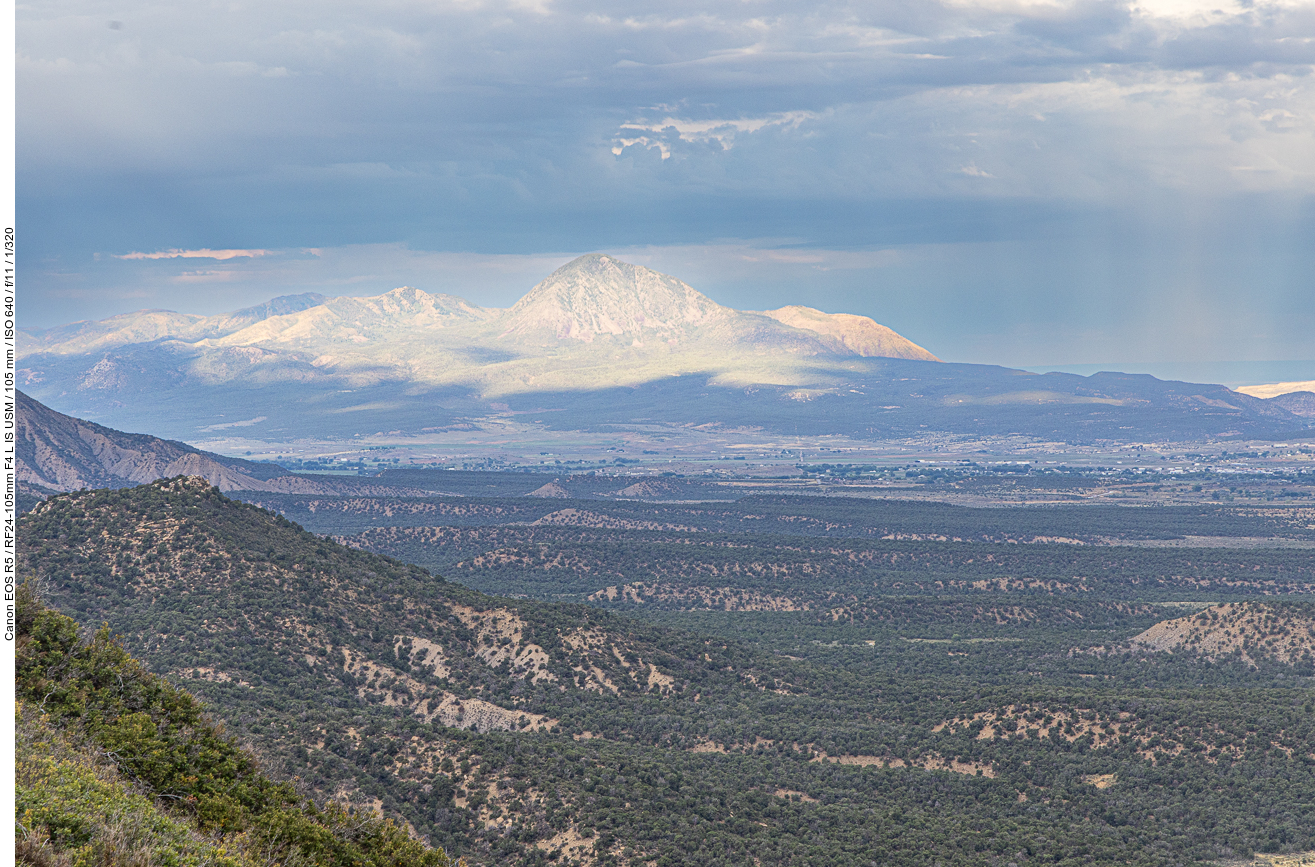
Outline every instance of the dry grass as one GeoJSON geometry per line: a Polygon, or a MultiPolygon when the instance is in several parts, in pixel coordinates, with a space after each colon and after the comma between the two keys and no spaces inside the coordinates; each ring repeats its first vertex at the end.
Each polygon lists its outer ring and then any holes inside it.
{"type": "Polygon", "coordinates": [[[1281,854],[1258,854],[1248,861],[1242,861],[1222,862],[1221,867],[1315,867],[1315,851],[1301,853],[1281,854]]]}

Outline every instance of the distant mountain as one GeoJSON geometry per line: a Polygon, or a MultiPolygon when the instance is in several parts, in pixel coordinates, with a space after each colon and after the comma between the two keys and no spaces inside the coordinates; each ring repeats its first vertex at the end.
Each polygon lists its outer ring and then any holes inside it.
{"type": "Polygon", "coordinates": [[[1268,399],[1274,404],[1295,415],[1310,418],[1315,416],[1315,392],[1307,391],[1300,391],[1281,395],[1268,399]]]}
{"type": "Polygon", "coordinates": [[[1282,382],[1238,387],[1238,392],[1261,398],[1267,399],[1305,392],[1310,393],[1315,392],[1315,380],[1302,381],[1282,382]]]}
{"type": "Polygon", "coordinates": [[[689,339],[699,327],[728,323],[737,317],[737,311],[720,305],[673,277],[601,255],[585,256],[563,266],[531,290],[501,317],[502,336],[516,335],[541,338],[572,339],[591,343],[597,337],[628,337],[636,341],[689,339]]]}
{"type": "Polygon", "coordinates": [[[877,357],[937,361],[935,356],[888,328],[866,317],[849,314],[828,314],[806,306],[787,306],[777,310],[765,311],[764,315],[789,326],[821,335],[822,342],[838,352],[847,351],[862,357],[877,357]]]}
{"type": "Polygon", "coordinates": [[[258,491],[270,493],[337,493],[373,491],[402,495],[422,493],[407,488],[358,482],[354,480],[297,476],[278,466],[226,457],[196,449],[188,445],[143,434],[126,433],[56,412],[20,391],[17,395],[17,472],[19,484],[36,488],[38,493],[84,489],[129,487],[181,475],[199,477],[225,491],[258,491]]]}
{"type": "Polygon", "coordinates": [[[437,331],[456,326],[482,323],[489,318],[489,312],[450,295],[432,295],[411,287],[402,287],[379,296],[363,298],[339,297],[284,315],[266,318],[213,339],[206,346],[223,347],[265,346],[274,351],[332,351],[335,344],[354,349],[368,345],[373,351],[382,346],[421,340],[437,331]]]}
{"type": "Polygon", "coordinates": [[[829,319],[827,314],[794,307],[766,314],[742,312],[723,307],[677,279],[606,256],[591,255],[564,265],[507,310],[482,309],[456,297],[405,287],[374,297],[324,299],[316,296],[276,299],[268,305],[219,317],[195,317],[161,311],[148,311],[25,334],[21,346],[28,387],[57,385],[63,391],[130,391],[160,371],[132,369],[141,349],[154,346],[177,361],[167,366],[176,384],[228,382],[246,385],[285,381],[364,385],[385,381],[470,387],[487,396],[560,388],[632,385],[673,374],[709,373],[734,382],[803,385],[817,379],[799,361],[829,362],[874,355],[935,360],[933,355],[863,316],[829,319]]]}
{"type": "Polygon", "coordinates": [[[689,423],[755,427],[790,433],[840,433],[866,438],[918,435],[933,431],[975,435],[1019,434],[1068,441],[1284,436],[1307,429],[1310,422],[1280,405],[1214,386],[1163,382],[1149,377],[1040,375],[994,367],[942,363],[930,352],[867,317],[825,312],[797,305],[764,312],[738,311],[718,304],[676,278],[604,255],[589,255],[562,266],[507,310],[480,308],[460,298],[404,287],[370,298],[291,296],[226,316],[203,317],[152,311],[22,334],[19,384],[33,395],[80,416],[190,439],[239,422],[264,439],[421,432],[506,412],[548,412],[544,425],[689,423]]]}
{"type": "Polygon", "coordinates": [[[316,293],[304,293],[299,295],[281,296],[263,304],[216,316],[207,317],[160,310],[148,310],[116,316],[96,322],[83,321],[48,329],[18,329],[19,353],[82,354],[120,346],[164,340],[199,340],[228,334],[274,316],[282,316],[323,304],[325,297],[316,293]]]}

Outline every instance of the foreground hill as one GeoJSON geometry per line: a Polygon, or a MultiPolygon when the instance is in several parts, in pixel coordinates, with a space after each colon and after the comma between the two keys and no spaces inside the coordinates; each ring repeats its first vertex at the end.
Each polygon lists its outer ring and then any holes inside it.
{"type": "Polygon", "coordinates": [[[507,600],[496,600],[434,578],[421,569],[323,541],[278,516],[226,499],[202,479],[178,478],[134,490],[54,499],[37,507],[24,521],[27,562],[49,572],[86,575],[111,596],[77,608],[92,617],[113,616],[140,636],[153,635],[150,647],[177,660],[176,676],[245,684],[328,679],[348,694],[405,709],[421,719],[474,730],[553,729],[560,723],[534,711],[529,690],[571,686],[595,692],[684,692],[688,686],[682,663],[629,635],[611,634],[602,623],[629,632],[630,626],[589,608],[570,609],[558,623],[528,620],[507,600]],[[213,667],[216,649],[225,646],[240,635],[247,660],[237,671],[213,667]],[[60,538],[54,533],[71,518],[108,530],[108,534],[60,538]],[[113,561],[107,575],[97,575],[102,561],[113,561]],[[227,612],[222,623],[205,614],[227,612]],[[141,623],[123,620],[131,612],[141,623]]]}
{"type": "Polygon", "coordinates": [[[1064,440],[1279,436],[1308,429],[1310,421],[1283,406],[1216,386],[1161,382],[1150,377],[1043,375],[980,365],[942,364],[932,353],[867,317],[823,312],[797,304],[766,312],[733,311],[671,276],[595,254],[564,265],[506,310],[480,308],[460,298],[405,287],[372,297],[277,299],[264,309],[206,318],[150,311],[22,335],[19,383],[38,397],[84,417],[186,439],[239,424],[250,434],[280,440],[393,431],[412,434],[512,412],[567,431],[605,424],[754,426],[794,434],[841,433],[870,439],[948,431],[985,435],[1013,433],[1064,440]]]}
{"type": "Polygon", "coordinates": [[[292,784],[275,782],[260,770],[260,760],[213,723],[192,696],[143,669],[105,630],[81,638],[73,620],[43,607],[26,584],[16,594],[18,724],[16,734],[17,862],[42,867],[82,864],[113,865],[173,864],[242,867],[312,864],[341,867],[452,867],[445,854],[419,844],[393,823],[306,800],[292,784]]]}
{"type": "MultiPolygon", "coordinates": [[[[1191,653],[1090,653],[1082,648],[1118,649],[1166,615],[1164,607],[1138,600],[1134,581],[1116,606],[1028,586],[946,605],[896,589],[865,624],[845,617],[809,624],[760,610],[710,612],[739,620],[742,642],[658,627],[585,606],[547,604],[480,595],[397,561],[341,547],[253,506],[233,502],[199,480],[173,479],[134,488],[53,496],[20,522],[19,570],[49,589],[50,602],[87,625],[107,622],[152,669],[198,692],[234,732],[319,796],[383,810],[450,852],[487,864],[944,865],[1072,863],[1164,865],[1315,847],[1315,705],[1309,701],[1309,661],[1217,659],[1191,653]]],[[[826,576],[801,573],[799,582],[820,585],[826,576]]]]}
{"type": "MultiPolygon", "coordinates": [[[[693,737],[656,728],[625,734],[636,718],[597,711],[639,704],[652,716],[665,699],[697,704],[700,694],[735,692],[749,678],[774,683],[771,672],[749,667],[722,645],[671,636],[585,607],[549,608],[495,599],[437,580],[418,568],[325,542],[277,516],[228,499],[201,479],[173,479],[141,487],[51,498],[23,518],[23,569],[51,588],[51,598],[86,622],[109,621],[160,672],[190,683],[197,692],[250,724],[247,732],[322,795],[385,808],[423,832],[480,852],[479,802],[455,816],[453,762],[471,751],[458,732],[520,731],[649,740],[693,737]],[[380,750],[406,752],[382,788],[375,779],[380,750]],[[339,757],[350,747],[368,751],[364,766],[339,757]]],[[[498,838],[500,807],[483,816],[498,838]]]]}

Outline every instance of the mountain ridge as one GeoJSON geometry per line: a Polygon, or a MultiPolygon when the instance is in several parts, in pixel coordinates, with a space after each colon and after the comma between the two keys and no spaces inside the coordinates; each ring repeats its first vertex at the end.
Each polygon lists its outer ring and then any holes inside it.
{"type": "Polygon", "coordinates": [[[261,304],[213,316],[180,313],[168,310],[153,309],[121,314],[97,321],[84,320],[46,329],[17,329],[19,353],[38,351],[66,354],[71,351],[85,352],[129,344],[191,337],[199,339],[230,333],[266,319],[298,312],[324,303],[327,299],[318,293],[302,293],[297,295],[279,296],[261,304]]]}
{"type": "Polygon", "coordinates": [[[16,466],[18,483],[36,497],[49,491],[66,492],[83,489],[131,487],[175,476],[198,477],[224,491],[259,491],[269,493],[337,493],[375,490],[386,496],[406,496],[424,493],[404,486],[381,485],[330,478],[311,478],[295,475],[280,466],[217,455],[179,442],[142,434],[127,433],[59,413],[18,390],[16,402],[16,466]]]}

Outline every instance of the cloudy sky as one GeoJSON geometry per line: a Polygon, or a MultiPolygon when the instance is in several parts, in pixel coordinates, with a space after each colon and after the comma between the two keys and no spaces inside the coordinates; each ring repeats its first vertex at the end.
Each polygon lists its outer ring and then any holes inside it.
{"type": "Polygon", "coordinates": [[[870,2],[508,0],[280,0],[168,3],[131,0],[56,0],[18,7],[18,203],[25,269],[24,324],[46,326],[153,306],[208,314],[295,292],[368,295],[406,284],[503,307],[575,254],[602,250],[676,275],[723,303],[750,310],[795,303],[872,316],[948,359],[1018,365],[1315,360],[1315,0],[874,0],[870,2]]]}

